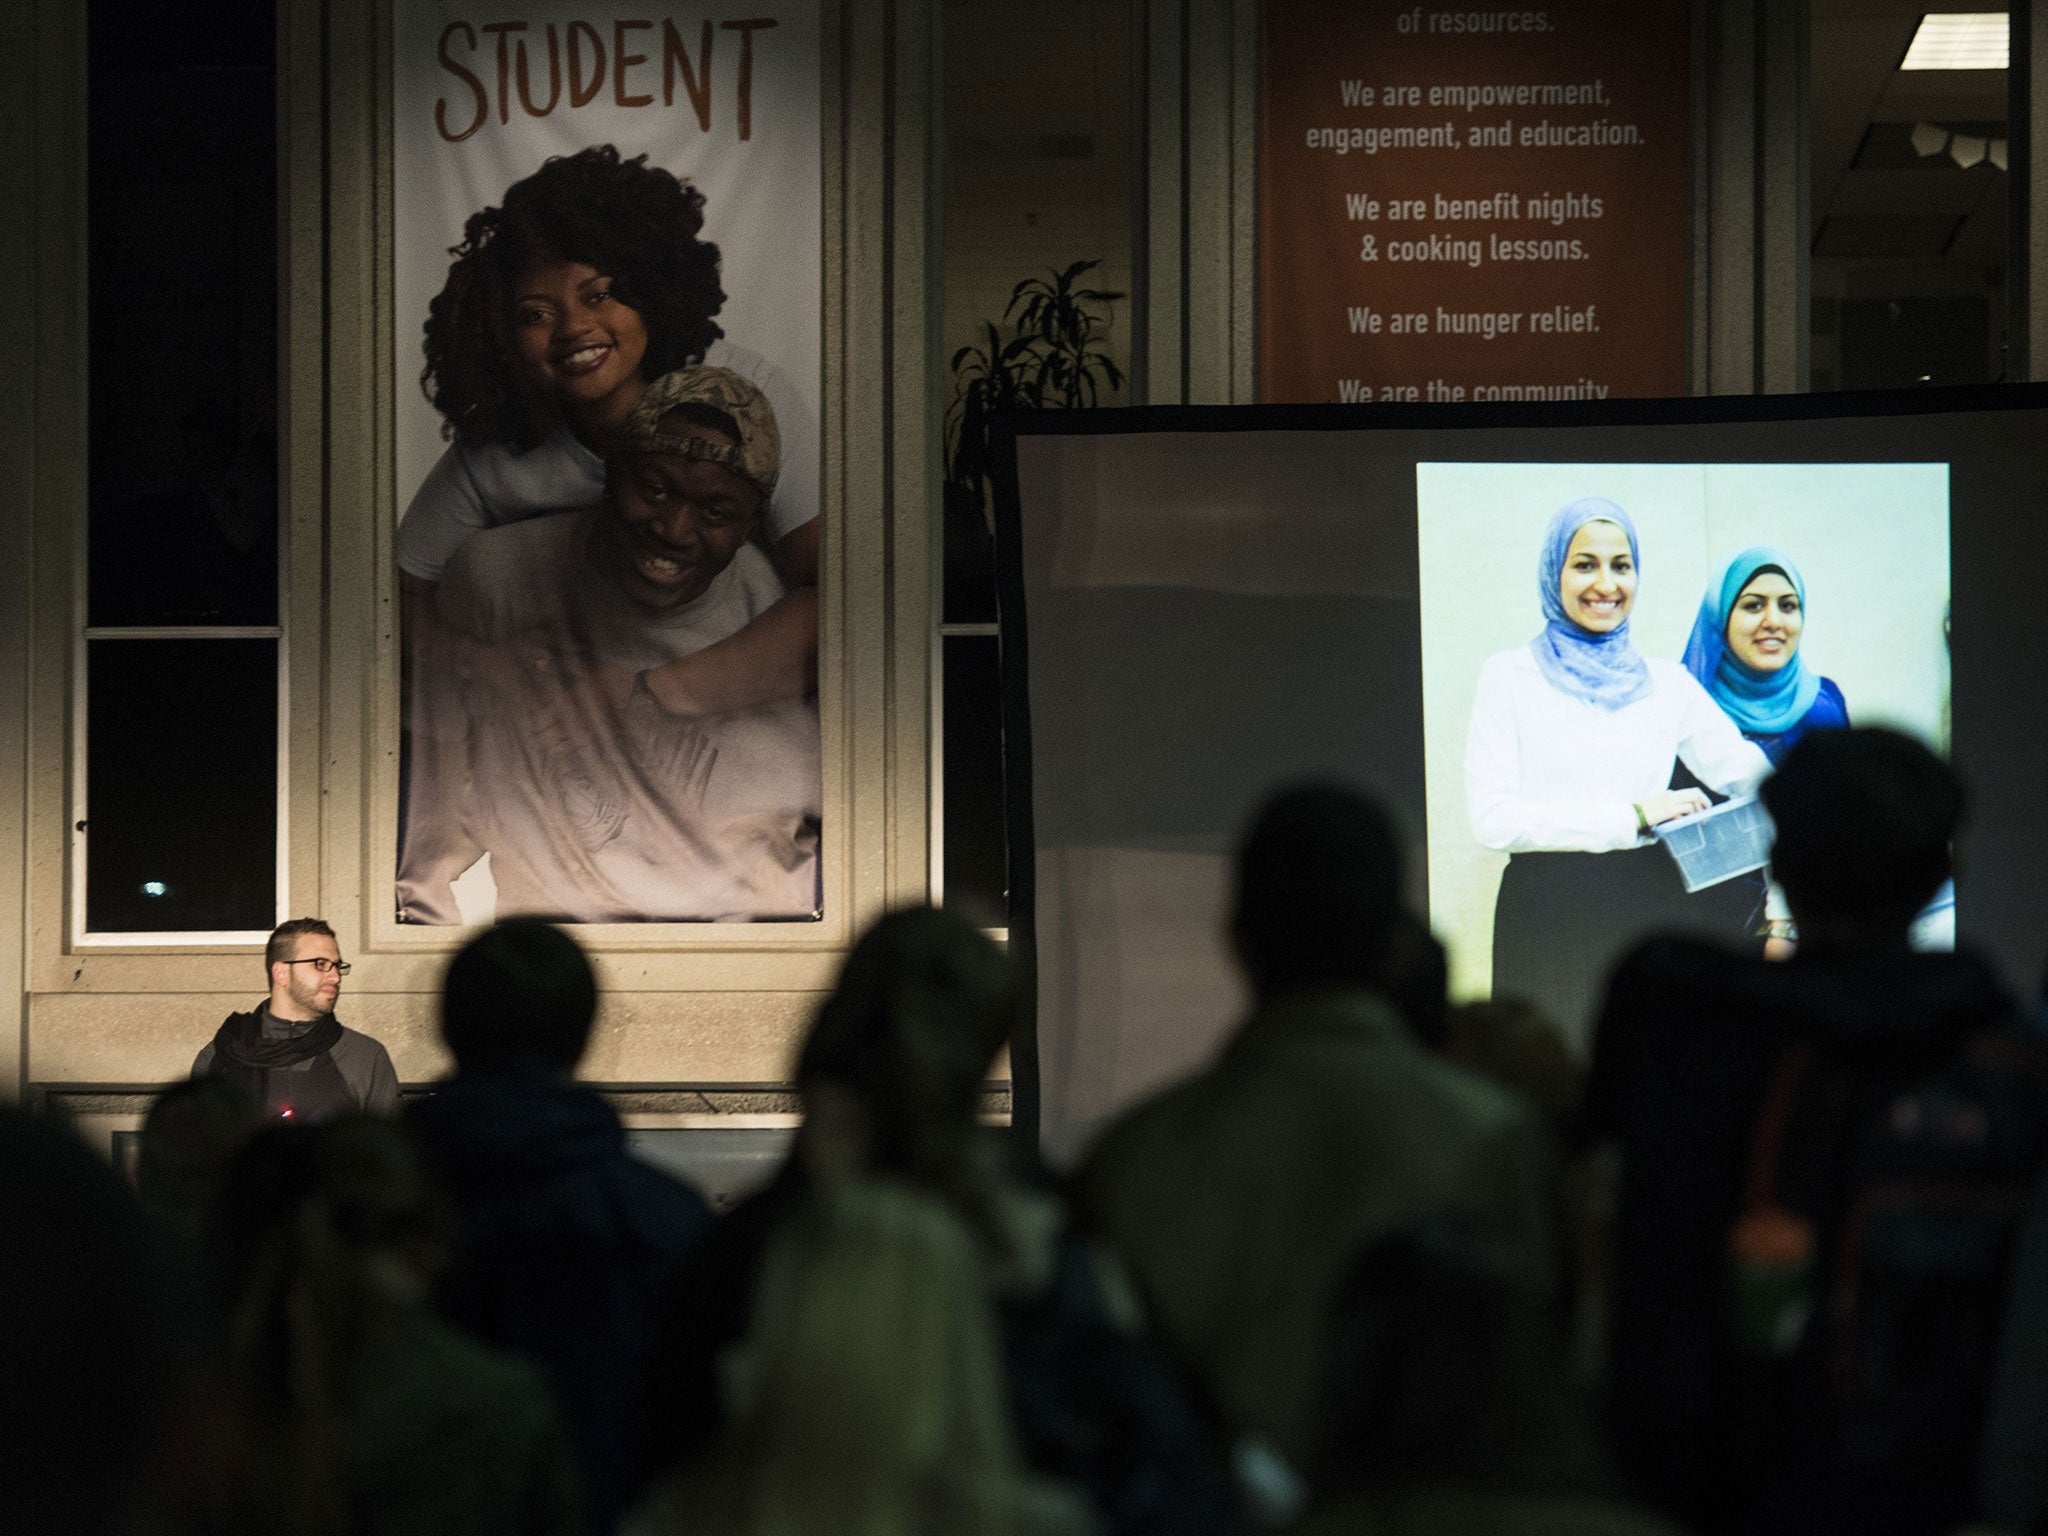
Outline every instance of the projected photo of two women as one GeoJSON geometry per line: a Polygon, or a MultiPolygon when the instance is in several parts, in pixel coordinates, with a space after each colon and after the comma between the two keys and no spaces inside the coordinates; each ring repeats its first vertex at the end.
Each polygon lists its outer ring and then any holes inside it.
{"type": "MultiPolygon", "coordinates": [[[[1430,907],[1433,924],[1452,951],[1456,991],[1536,998],[1577,1035],[1591,1023],[1601,978],[1622,949],[1647,930],[1689,930],[1759,951],[1797,938],[1761,863],[1769,828],[1730,832],[1725,846],[1682,864],[1667,843],[1683,827],[1747,815],[1758,784],[1806,731],[1857,723],[1888,723],[1948,750],[1949,473],[1946,464],[1422,464],[1416,468],[1430,907]]],[[[1922,917],[1921,943],[1952,944],[1953,910],[1944,904],[1922,917]]]]}
{"type": "Polygon", "coordinates": [[[1917,942],[1985,951],[2019,988],[2037,986],[2048,929],[2048,634],[2040,594],[2048,588],[2048,387],[1991,392],[1496,409],[1171,408],[1020,426],[1004,641],[1013,785],[1011,938],[1037,959],[1036,1064],[1046,1145],[1073,1147],[1125,1103],[1209,1059],[1246,1006],[1228,955],[1232,849],[1248,815],[1277,784],[1306,777],[1358,783],[1385,801],[1407,839],[1409,899],[1445,944],[1455,998],[1523,996],[1551,1014],[1583,1051],[1613,962],[1652,933],[1679,929],[1760,954],[1797,936],[1768,876],[1769,824],[1745,801],[1803,731],[1889,724],[1951,757],[1969,798],[1950,891],[1920,922],[1917,942]]]}

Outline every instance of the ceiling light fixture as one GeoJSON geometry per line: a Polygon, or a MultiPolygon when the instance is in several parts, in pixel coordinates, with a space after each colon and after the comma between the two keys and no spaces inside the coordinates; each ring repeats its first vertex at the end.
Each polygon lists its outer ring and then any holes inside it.
{"type": "Polygon", "coordinates": [[[1910,136],[1910,141],[1917,154],[1924,158],[1938,155],[1949,146],[1951,135],[1949,130],[1936,124],[1924,122],[1915,123],[1910,136]]]}
{"type": "Polygon", "coordinates": [[[2008,13],[2000,12],[1943,13],[1924,14],[1899,69],[1903,71],[1944,70],[2002,70],[2008,68],[2009,40],[2008,13]]]}

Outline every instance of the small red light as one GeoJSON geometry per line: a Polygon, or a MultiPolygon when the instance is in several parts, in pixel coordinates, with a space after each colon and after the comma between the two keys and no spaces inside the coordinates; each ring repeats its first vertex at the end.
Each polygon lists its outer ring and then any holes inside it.
{"type": "Polygon", "coordinates": [[[281,1118],[288,1119],[293,1117],[293,1110],[288,1106],[281,1109],[281,1118]]]}

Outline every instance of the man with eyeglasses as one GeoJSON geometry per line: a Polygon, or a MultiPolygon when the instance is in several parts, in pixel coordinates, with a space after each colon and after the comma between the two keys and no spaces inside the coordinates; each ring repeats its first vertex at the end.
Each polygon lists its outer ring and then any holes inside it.
{"type": "Polygon", "coordinates": [[[342,960],[334,931],[324,920],[307,917],[282,923],[271,934],[264,953],[271,987],[268,1000],[253,1010],[229,1016],[194,1061],[192,1076],[220,1076],[241,1085],[266,1120],[314,1123],[348,1113],[395,1114],[399,1101],[397,1076],[387,1051],[377,1040],[341,1025],[333,1015],[341,983],[351,967],[342,960]]]}

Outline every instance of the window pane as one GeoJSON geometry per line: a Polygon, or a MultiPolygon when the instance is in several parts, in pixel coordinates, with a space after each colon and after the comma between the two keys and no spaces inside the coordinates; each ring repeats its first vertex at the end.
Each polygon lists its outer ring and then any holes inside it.
{"type": "Polygon", "coordinates": [[[1909,297],[1842,301],[1838,324],[1841,352],[1840,387],[1852,390],[1989,382],[1993,363],[1986,340],[1995,324],[1984,295],[1909,297]]]}
{"type": "Polygon", "coordinates": [[[2008,73],[2001,69],[1901,70],[1926,6],[1872,7],[1863,0],[1811,0],[1811,377],[1814,390],[1884,388],[1981,382],[2012,376],[2008,367],[2008,222],[2015,189],[2009,176],[2008,73]]]}
{"type": "Polygon", "coordinates": [[[260,640],[102,640],[88,645],[87,735],[87,928],[97,932],[268,931],[276,920],[278,642],[260,640]]]}
{"type": "Polygon", "coordinates": [[[988,513],[958,486],[947,485],[943,501],[943,621],[949,623],[992,623],[997,616],[993,539],[988,524],[988,513]]]}
{"type": "Polygon", "coordinates": [[[944,904],[990,927],[1006,923],[1006,861],[1003,816],[1003,772],[997,641],[993,636],[950,636],[943,639],[944,701],[944,904]]]}
{"type": "Polygon", "coordinates": [[[92,0],[89,12],[89,620],[94,626],[277,623],[275,24],[271,0],[230,0],[198,7],[161,5],[154,0],[92,0]]]}
{"type": "MultiPolygon", "coordinates": [[[[1096,325],[1087,343],[1101,406],[1128,405],[1135,395],[1121,383],[1141,361],[1132,351],[1142,167],[1139,158],[1141,8],[1131,0],[1059,5],[988,4],[986,0],[943,0],[942,351],[946,394],[956,426],[963,399],[1009,398],[1006,388],[979,394],[992,363],[1029,397],[1041,373],[1036,357],[1000,357],[1020,329],[1012,295],[1024,280],[1048,281],[1083,260],[1098,263],[1066,288],[1115,293],[1126,297],[1079,303],[1096,325]],[[951,362],[963,348],[973,350],[957,369],[951,362]]],[[[954,494],[945,507],[943,616],[950,623],[985,622],[996,618],[991,543],[980,507],[954,494]]],[[[1072,323],[1054,326],[1070,338],[1062,352],[1070,357],[1080,319],[1064,302],[1053,309],[1072,323]]],[[[1045,406],[1073,405],[1059,386],[1047,385],[1045,406]]],[[[967,470],[973,469],[974,415],[969,415],[967,470]]]]}

